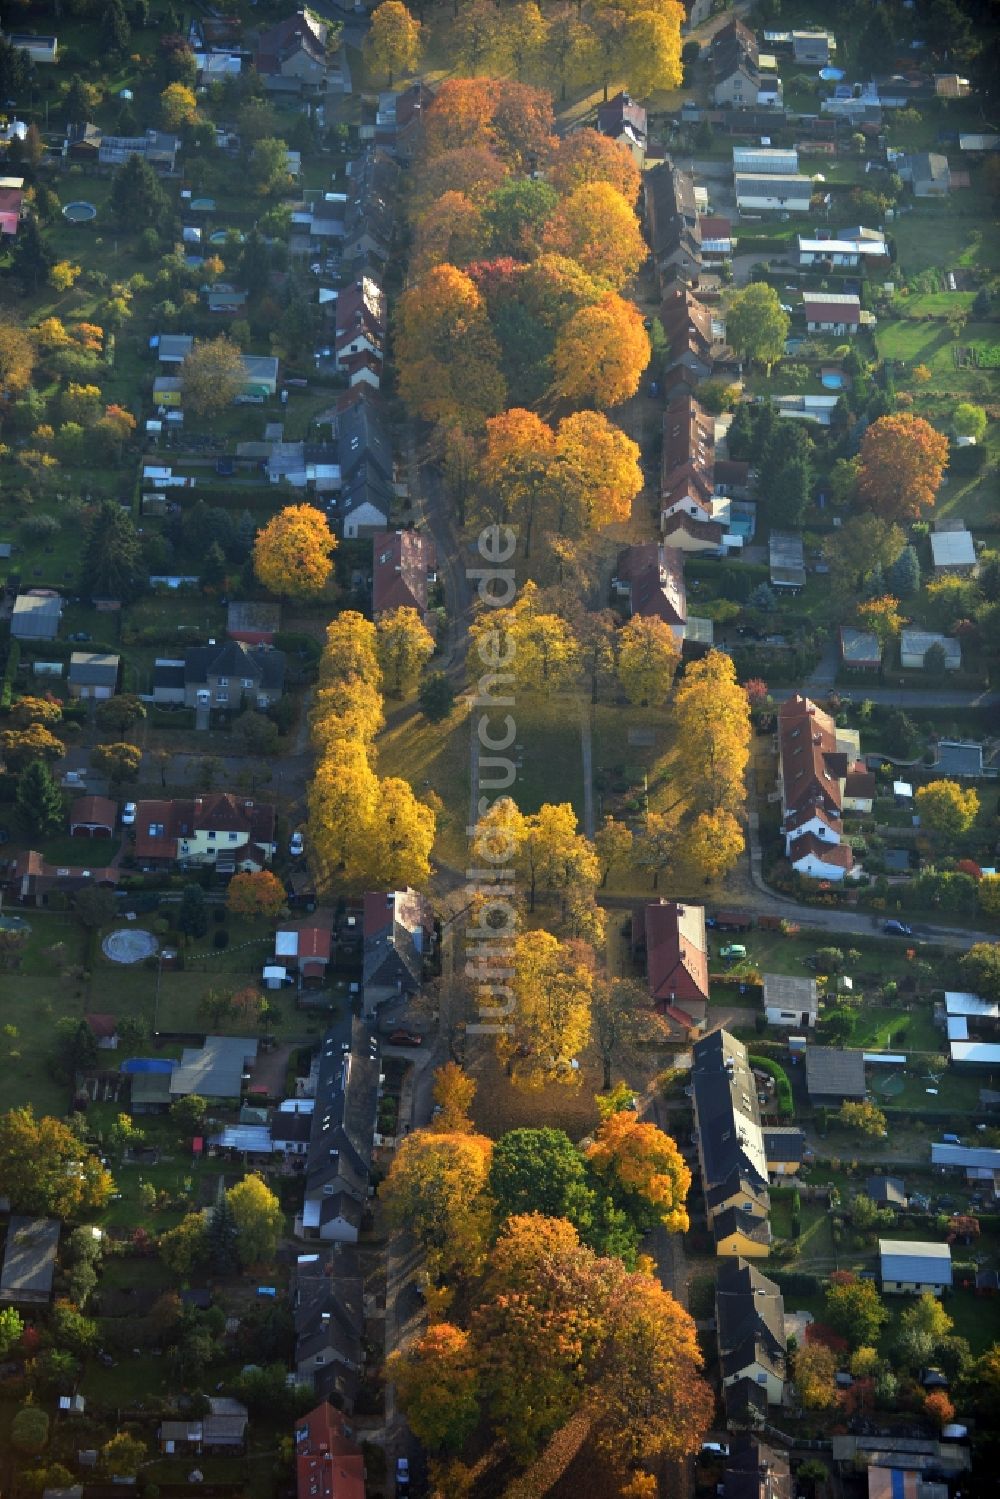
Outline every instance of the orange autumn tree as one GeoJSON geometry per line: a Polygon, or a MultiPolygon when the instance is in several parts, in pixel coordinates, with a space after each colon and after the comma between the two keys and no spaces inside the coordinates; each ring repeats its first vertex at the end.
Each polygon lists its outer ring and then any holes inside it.
{"type": "Polygon", "coordinates": [[[465,1131],[451,1134],[420,1130],[405,1137],[396,1153],[381,1194],[392,1221],[412,1233],[424,1254],[429,1272],[436,1281],[474,1273],[485,1255],[491,1224],[491,1203],[486,1189],[493,1143],[487,1137],[465,1131]]]}
{"type": "Polygon", "coordinates": [[[653,1124],[639,1122],[632,1113],[625,1111],[610,1115],[601,1125],[587,1155],[592,1172],[605,1184],[615,1204],[646,1232],[659,1223],[672,1232],[686,1232],[689,1226],[686,1202],[691,1183],[691,1173],[672,1138],[653,1124]]]}
{"type": "Polygon", "coordinates": [[[331,556],[337,545],[324,514],[310,504],[288,506],[278,513],[256,537],[253,554],[254,570],[259,581],[272,593],[296,599],[312,598],[321,593],[329,580],[333,567],[331,556]]]}
{"type": "Polygon", "coordinates": [[[922,512],[933,506],[948,458],[949,446],[947,437],[937,431],[925,420],[910,413],[899,413],[881,417],[867,428],[861,442],[857,491],[861,503],[884,519],[906,522],[919,519],[922,512]]]}
{"type": "Polygon", "coordinates": [[[390,1355],[387,1365],[387,1376],[393,1383],[411,1429],[423,1445],[434,1452],[461,1452],[478,1423],[479,1415],[477,1356],[468,1332],[451,1323],[442,1321],[431,1326],[418,1338],[390,1355]]]}
{"type": "Polygon", "coordinates": [[[458,146],[441,154],[422,166],[413,185],[410,201],[411,218],[418,223],[439,199],[452,192],[462,195],[477,208],[482,208],[492,192],[508,177],[508,167],[492,149],[481,145],[458,146]]]}
{"type": "Polygon", "coordinates": [[[397,312],[396,345],[400,393],[412,414],[434,421],[456,421],[476,427],[504,406],[505,383],[499,368],[499,349],[489,326],[484,299],[470,277],[452,265],[444,264],[434,267],[420,282],[407,289],[399,300],[397,312]]]}
{"type": "Polygon", "coordinates": [[[635,212],[623,196],[607,181],[588,181],[576,188],[559,204],[545,230],[544,240],[547,250],[574,260],[595,280],[612,290],[619,291],[637,270],[648,253],[635,212]]]}
{"type": "Polygon", "coordinates": [[[434,1101],[439,1111],[429,1127],[436,1133],[472,1133],[472,1126],[469,1113],[477,1088],[476,1082],[455,1061],[448,1061],[434,1073],[433,1093],[434,1101]]]}
{"type": "Polygon", "coordinates": [[[482,464],[483,478],[496,494],[502,519],[511,520],[524,529],[526,556],[530,554],[533,526],[550,509],[552,464],[556,449],[554,434],[550,426],[534,413],[515,406],[486,422],[486,444],[482,464]]]}
{"type": "Polygon", "coordinates": [[[522,1464],[531,1461],[552,1435],[578,1414],[587,1419],[601,1452],[623,1477],[658,1457],[680,1458],[697,1450],[712,1415],[712,1395],[699,1373],[702,1363],[694,1325],[687,1313],[648,1274],[628,1272],[620,1260],[599,1257],[581,1244],[575,1229],[565,1220],[526,1214],[509,1218],[491,1255],[471,1329],[479,1354],[482,1386],[492,1423],[522,1464]]]}
{"type": "Polygon", "coordinates": [[[227,892],[226,905],[231,914],[245,918],[263,917],[275,920],[285,908],[286,894],[282,881],[268,869],[255,872],[238,873],[232,877],[227,892]]]}
{"type": "Polygon", "coordinates": [[[468,146],[492,146],[496,138],[493,126],[493,119],[496,102],[496,85],[493,80],[481,78],[454,78],[443,81],[423,116],[420,164],[424,164],[450,150],[468,146]]]}
{"type": "Polygon", "coordinates": [[[463,191],[450,189],[434,200],[417,221],[411,268],[418,275],[443,262],[463,267],[482,253],[486,237],[485,219],[481,210],[463,191]]]}
{"type": "Polygon", "coordinates": [[[564,136],[559,143],[547,180],[562,194],[569,194],[582,185],[593,182],[605,182],[615,189],[632,208],[637,205],[641,184],[641,175],[626,147],[619,142],[601,134],[596,129],[584,128],[564,136]]]}
{"type": "Polygon", "coordinates": [[[575,405],[593,404],[602,408],[618,405],[635,394],[652,352],[639,308],[612,292],[607,292],[596,304],[583,307],[571,317],[557,335],[552,363],[554,376],[550,393],[575,405]]]}

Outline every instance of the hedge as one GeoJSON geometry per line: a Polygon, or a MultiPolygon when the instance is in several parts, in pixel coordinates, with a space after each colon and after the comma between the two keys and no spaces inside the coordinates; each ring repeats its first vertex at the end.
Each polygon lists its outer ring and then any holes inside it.
{"type": "Polygon", "coordinates": [[[0,689],[0,708],[7,709],[11,708],[13,686],[20,661],[20,641],[12,637],[9,644],[7,659],[2,680],[2,689],[0,689]]]}
{"type": "Polygon", "coordinates": [[[782,1066],[769,1058],[758,1055],[749,1055],[749,1061],[752,1068],[756,1068],[768,1074],[775,1081],[778,1112],[781,1117],[791,1117],[793,1113],[792,1091],[788,1074],[782,1066]]]}

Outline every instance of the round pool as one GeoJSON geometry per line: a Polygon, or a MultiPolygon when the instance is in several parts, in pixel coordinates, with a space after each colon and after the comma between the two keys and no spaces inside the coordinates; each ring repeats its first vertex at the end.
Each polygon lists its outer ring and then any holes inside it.
{"type": "Polygon", "coordinates": [[[821,376],[821,383],[823,387],[829,390],[841,390],[844,386],[844,376],[838,372],[824,372],[821,376]]]}
{"type": "Polygon", "coordinates": [[[62,210],[63,215],[69,223],[77,224],[91,221],[96,218],[97,211],[94,205],[86,201],[75,201],[65,205],[62,210]]]}
{"type": "Polygon", "coordinates": [[[124,964],[136,964],[157,953],[159,944],[156,937],[146,929],[118,929],[105,937],[102,943],[102,949],[106,957],[113,962],[124,964]]]}

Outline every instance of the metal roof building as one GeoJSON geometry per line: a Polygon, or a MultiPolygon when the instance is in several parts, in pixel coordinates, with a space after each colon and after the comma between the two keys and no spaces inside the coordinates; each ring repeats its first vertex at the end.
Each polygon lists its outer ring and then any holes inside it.
{"type": "Polygon", "coordinates": [[[986,999],[974,993],[955,991],[945,991],[945,1007],[947,1016],[979,1017],[986,1019],[1000,1019],[1000,1002],[986,999]]]}
{"type": "Polygon", "coordinates": [[[958,1167],[963,1169],[978,1168],[994,1171],[1000,1170],[1000,1149],[984,1147],[971,1147],[936,1142],[931,1144],[931,1160],[933,1165],[958,1167]]]}
{"type": "Polygon", "coordinates": [[[746,174],[783,175],[797,176],[799,169],[797,149],[783,149],[759,147],[734,147],[732,152],[734,173],[746,174]]]}
{"type": "Polygon", "coordinates": [[[949,1244],[924,1241],[879,1239],[878,1246],[883,1290],[909,1288],[922,1290],[939,1291],[952,1286],[951,1250],[949,1244]]]}

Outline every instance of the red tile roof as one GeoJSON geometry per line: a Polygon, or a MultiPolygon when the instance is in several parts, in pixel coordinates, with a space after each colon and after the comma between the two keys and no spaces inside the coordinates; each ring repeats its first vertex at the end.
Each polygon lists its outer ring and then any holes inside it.
{"type": "Polygon", "coordinates": [[[841,793],[838,775],[836,736],[833,719],[802,694],[798,694],[781,705],[778,729],[785,812],[798,812],[805,808],[820,805],[831,811],[841,811],[841,793]]]}
{"type": "Polygon", "coordinates": [[[793,865],[802,859],[812,854],[828,864],[848,870],[852,869],[854,863],[853,854],[849,845],[842,843],[832,844],[812,833],[804,833],[792,843],[789,854],[789,858],[793,865]]]}
{"type": "Polygon", "coordinates": [[[114,829],[117,816],[117,804],[107,797],[95,796],[85,796],[77,799],[70,805],[69,824],[71,828],[75,825],[89,825],[104,826],[114,829]]]}
{"type": "Polygon", "coordinates": [[[428,600],[428,573],[436,567],[436,547],[433,540],[413,530],[378,533],[373,539],[373,608],[376,615],[402,607],[416,608],[422,615],[426,612],[428,600]]]}
{"type": "MultiPolygon", "coordinates": [[[[143,801],[138,803],[135,827],[136,838],[135,851],[138,858],[175,858],[177,840],[204,831],[245,833],[249,843],[263,847],[274,843],[275,812],[273,805],[261,803],[226,792],[216,792],[189,799],[143,801]],[[150,834],[150,825],[162,825],[163,833],[150,834]]],[[[236,851],[245,845],[234,845],[236,851]]]]}
{"type": "Polygon", "coordinates": [[[682,626],[688,617],[682,554],[655,541],[630,546],[619,555],[617,572],[620,580],[630,584],[630,603],[632,614],[646,618],[655,617],[672,626],[682,626]]]}
{"type": "Polygon", "coordinates": [[[803,302],[807,322],[858,324],[860,316],[860,301],[855,297],[849,302],[827,302],[819,295],[803,293],[803,302]]]}
{"type": "Polygon", "coordinates": [[[644,908],[649,993],[653,999],[664,1004],[673,1004],[677,1001],[707,1001],[709,995],[708,954],[704,910],[702,906],[660,901],[644,908]]]}
{"type": "Polygon", "coordinates": [[[117,1029],[117,1022],[115,1014],[91,1012],[84,1015],[84,1020],[97,1039],[106,1039],[114,1036],[117,1029]]]}
{"type": "Polygon", "coordinates": [[[361,1447],[346,1435],[344,1415],[325,1402],[300,1419],[295,1426],[296,1473],[298,1499],[365,1499],[365,1474],[364,1457],[361,1447]]]}

